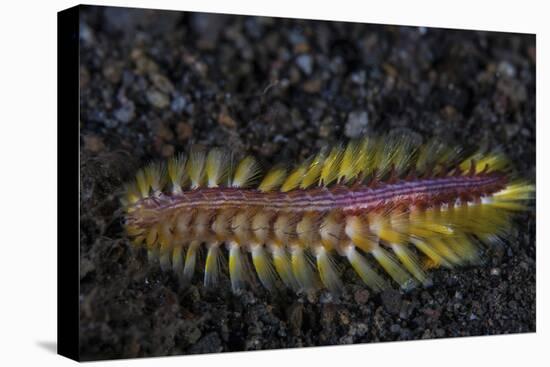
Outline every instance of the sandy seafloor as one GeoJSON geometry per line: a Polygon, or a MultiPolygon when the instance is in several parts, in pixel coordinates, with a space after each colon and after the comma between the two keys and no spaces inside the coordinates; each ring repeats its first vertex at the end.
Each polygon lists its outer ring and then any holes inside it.
{"type": "Polygon", "coordinates": [[[121,185],[142,164],[186,150],[192,144],[227,147],[241,154],[252,153],[266,166],[279,161],[293,162],[307,157],[320,147],[370,132],[381,133],[404,129],[425,140],[434,135],[458,145],[501,147],[524,178],[535,180],[535,36],[528,35],[235,16],[109,8],[87,8],[81,12],[80,33],[81,133],[80,350],[83,360],[266,349],[530,332],[535,332],[535,209],[519,215],[504,246],[487,251],[484,266],[432,271],[433,287],[403,293],[395,289],[377,294],[366,289],[350,269],[345,269],[346,292],[337,298],[324,293],[307,297],[290,293],[269,294],[259,290],[233,296],[225,281],[217,291],[205,290],[198,278],[190,288],[181,289],[176,276],[147,263],[145,252],[133,250],[122,230],[118,195],[121,185]]]}

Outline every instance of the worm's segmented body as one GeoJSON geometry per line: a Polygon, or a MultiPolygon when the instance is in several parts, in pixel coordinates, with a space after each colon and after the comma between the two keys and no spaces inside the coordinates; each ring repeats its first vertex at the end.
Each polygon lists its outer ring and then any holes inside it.
{"type": "Polygon", "coordinates": [[[511,211],[523,208],[522,201],[529,199],[534,187],[522,182],[510,183],[506,162],[500,155],[476,153],[465,160],[458,149],[451,149],[435,141],[417,147],[405,136],[370,138],[350,142],[347,146],[324,150],[287,173],[285,168],[275,165],[254,189],[250,184],[259,177],[258,165],[248,156],[232,169],[230,156],[217,149],[208,152],[192,151],[188,158],[174,158],[166,165],[154,164],[138,172],[135,182],[128,185],[125,200],[128,232],[136,244],[146,244],[151,258],[159,258],[163,270],[172,267],[181,277],[183,282],[190,282],[195,271],[198,250],[207,248],[204,277],[205,285],[217,283],[222,249],[229,251],[229,273],[234,292],[242,289],[254,276],[246,262],[251,260],[258,279],[268,289],[274,289],[280,281],[296,291],[314,289],[322,285],[335,293],[343,287],[334,260],[335,256],[344,257],[370,289],[379,290],[389,285],[381,273],[386,273],[405,289],[418,283],[429,284],[426,268],[441,265],[449,267],[477,262],[477,242],[491,243],[508,229],[511,211]]]}

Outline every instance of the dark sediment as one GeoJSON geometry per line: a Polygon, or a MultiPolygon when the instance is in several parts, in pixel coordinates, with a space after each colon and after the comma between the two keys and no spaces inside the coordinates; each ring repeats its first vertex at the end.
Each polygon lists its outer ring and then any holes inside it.
{"type": "Polygon", "coordinates": [[[535,210],[520,214],[504,246],[488,251],[484,266],[432,272],[434,286],[405,293],[389,290],[379,294],[367,291],[349,270],[343,275],[348,285],[345,293],[337,298],[322,293],[312,298],[289,294],[272,295],[259,291],[234,296],[225,283],[216,291],[205,290],[199,282],[187,289],[181,289],[175,276],[147,263],[146,255],[131,248],[122,231],[117,191],[139,165],[186,150],[191,144],[228,147],[238,152],[255,154],[264,164],[305,158],[323,145],[370,132],[385,132],[401,129],[410,130],[423,139],[435,135],[459,145],[501,147],[524,178],[535,180],[535,37],[525,35],[341,23],[108,8],[86,8],[81,15],[81,273],[81,354],[84,359],[133,357],[297,347],[535,331],[535,210]]]}

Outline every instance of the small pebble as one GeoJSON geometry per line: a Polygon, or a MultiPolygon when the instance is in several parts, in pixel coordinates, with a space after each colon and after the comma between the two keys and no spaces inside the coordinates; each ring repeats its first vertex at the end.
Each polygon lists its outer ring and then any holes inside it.
{"type": "Polygon", "coordinates": [[[161,155],[166,158],[174,156],[175,150],[174,146],[170,144],[167,144],[163,146],[161,151],[161,155]]]}
{"type": "Polygon", "coordinates": [[[399,291],[391,289],[386,289],[381,293],[381,297],[382,303],[387,312],[391,314],[397,314],[400,312],[402,297],[401,293],[399,291]]]}
{"type": "Polygon", "coordinates": [[[309,75],[312,73],[313,65],[313,60],[311,56],[307,54],[302,54],[296,58],[296,62],[299,67],[304,73],[304,74],[309,75]]]}
{"type": "Polygon", "coordinates": [[[180,113],[184,111],[187,105],[187,99],[183,96],[179,95],[172,99],[171,107],[172,111],[177,112],[175,113],[180,113]]]}
{"type": "Polygon", "coordinates": [[[393,333],[399,333],[401,329],[400,325],[397,324],[393,324],[392,326],[391,324],[390,331],[393,333]]]}
{"type": "Polygon", "coordinates": [[[237,127],[237,123],[236,122],[229,114],[226,108],[223,108],[221,112],[219,113],[218,118],[218,123],[226,127],[233,129],[237,127]]]}
{"type": "Polygon", "coordinates": [[[84,145],[84,149],[92,153],[98,153],[104,150],[105,146],[103,142],[102,138],[94,134],[90,134],[88,135],[83,135],[84,145]]]}
{"type": "Polygon", "coordinates": [[[320,92],[322,87],[322,81],[319,79],[312,79],[305,81],[302,85],[302,89],[306,92],[312,94],[320,92]]]}
{"type": "Polygon", "coordinates": [[[192,134],[193,128],[192,130],[192,126],[185,122],[181,122],[176,125],[176,131],[178,139],[178,140],[183,141],[187,141],[192,134]]]}
{"type": "Polygon", "coordinates": [[[370,294],[368,290],[366,289],[360,289],[354,293],[354,301],[360,304],[364,304],[368,302],[370,294]]]}
{"type": "Polygon", "coordinates": [[[500,74],[509,78],[514,78],[516,75],[516,69],[514,65],[507,61],[503,61],[498,64],[497,71],[500,74]]]}
{"type": "Polygon", "coordinates": [[[135,106],[133,102],[129,101],[123,105],[119,108],[114,111],[114,115],[116,119],[123,123],[128,123],[134,119],[135,115],[135,106]]]}
{"type": "Polygon", "coordinates": [[[149,102],[150,103],[154,106],[160,109],[162,109],[168,107],[170,103],[169,97],[165,94],[157,90],[153,89],[148,91],[146,95],[149,102]]]}
{"type": "Polygon", "coordinates": [[[354,111],[349,114],[348,118],[346,123],[344,132],[345,136],[351,139],[356,138],[362,135],[366,131],[369,121],[368,111],[354,111]]]}

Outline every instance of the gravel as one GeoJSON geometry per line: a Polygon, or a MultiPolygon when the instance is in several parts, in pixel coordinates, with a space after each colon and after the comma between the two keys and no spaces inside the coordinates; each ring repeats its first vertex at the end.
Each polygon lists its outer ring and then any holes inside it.
{"type": "Polygon", "coordinates": [[[367,111],[354,111],[349,114],[347,122],[345,126],[344,133],[346,137],[351,138],[357,138],[366,133],[369,120],[367,111]]]}
{"type": "Polygon", "coordinates": [[[323,293],[317,295],[269,294],[260,289],[233,296],[225,278],[217,290],[204,289],[199,280],[185,290],[175,276],[148,262],[146,254],[131,247],[122,230],[118,197],[121,186],[140,165],[187,149],[192,144],[229,147],[240,154],[253,153],[263,164],[304,159],[322,146],[370,132],[383,133],[401,129],[413,132],[422,140],[434,135],[465,147],[487,146],[500,147],[511,159],[523,177],[535,181],[535,36],[529,35],[283,19],[98,7],[84,7],[81,13],[81,197],[80,352],[85,360],[265,349],[528,332],[535,332],[535,210],[519,214],[503,246],[487,251],[483,266],[452,270],[440,269],[432,271],[433,286],[403,293],[392,289],[379,294],[366,290],[350,269],[344,268],[345,292],[337,297],[323,293]]]}

